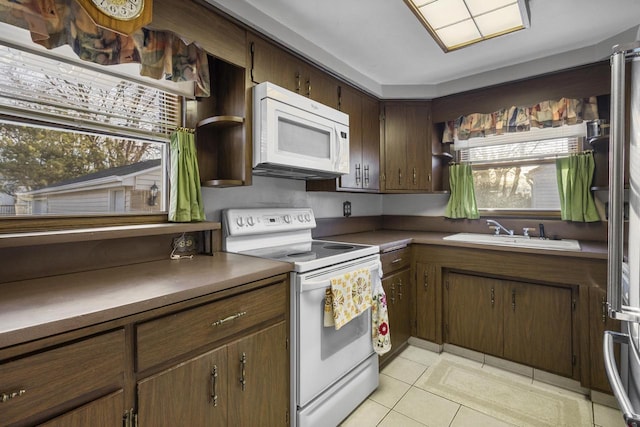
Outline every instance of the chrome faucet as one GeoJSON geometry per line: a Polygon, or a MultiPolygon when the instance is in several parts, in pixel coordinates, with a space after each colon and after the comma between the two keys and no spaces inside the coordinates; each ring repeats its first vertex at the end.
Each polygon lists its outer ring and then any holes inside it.
{"type": "Polygon", "coordinates": [[[493,225],[495,229],[495,235],[499,235],[500,234],[500,230],[502,230],[508,235],[512,236],[514,235],[514,231],[506,228],[496,221],[494,220],[486,220],[489,226],[493,225]]]}

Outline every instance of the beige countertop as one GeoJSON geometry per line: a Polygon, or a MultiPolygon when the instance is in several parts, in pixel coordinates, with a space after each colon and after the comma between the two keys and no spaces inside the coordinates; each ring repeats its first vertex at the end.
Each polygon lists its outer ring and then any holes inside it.
{"type": "Polygon", "coordinates": [[[455,233],[432,232],[422,231],[410,231],[381,230],[377,231],[357,233],[323,237],[322,240],[331,240],[361,244],[378,245],[382,253],[411,244],[419,244],[438,245],[452,247],[476,248],[484,250],[493,250],[497,251],[545,254],[556,256],[601,259],[607,259],[607,242],[580,241],[581,251],[576,251],[535,249],[531,248],[519,248],[444,240],[442,238],[455,233]]]}
{"type": "Polygon", "coordinates": [[[211,256],[197,256],[192,259],[154,261],[131,265],[2,284],[2,297],[0,301],[0,348],[108,321],[236,287],[251,282],[289,272],[292,264],[221,252],[211,256]]]}

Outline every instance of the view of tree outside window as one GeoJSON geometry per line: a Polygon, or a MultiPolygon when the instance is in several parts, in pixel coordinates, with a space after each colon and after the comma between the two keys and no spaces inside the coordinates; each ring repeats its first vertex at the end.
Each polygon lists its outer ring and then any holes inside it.
{"type": "Polygon", "coordinates": [[[134,213],[157,212],[162,210],[163,186],[164,179],[162,160],[165,147],[163,143],[153,143],[37,127],[0,123],[0,211],[0,215],[85,214],[123,212],[134,213]]]}
{"type": "Polygon", "coordinates": [[[539,165],[488,167],[484,168],[480,167],[473,168],[474,185],[478,209],[505,209],[514,210],[518,209],[533,210],[559,210],[560,204],[556,179],[555,164],[541,164],[539,165]]]}

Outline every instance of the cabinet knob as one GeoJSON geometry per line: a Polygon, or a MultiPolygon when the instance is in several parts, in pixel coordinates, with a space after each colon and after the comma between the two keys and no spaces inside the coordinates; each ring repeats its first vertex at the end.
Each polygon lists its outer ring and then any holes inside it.
{"type": "Polygon", "coordinates": [[[0,393],[0,403],[3,403],[15,398],[23,395],[27,392],[24,388],[19,390],[5,393],[0,393]]]}

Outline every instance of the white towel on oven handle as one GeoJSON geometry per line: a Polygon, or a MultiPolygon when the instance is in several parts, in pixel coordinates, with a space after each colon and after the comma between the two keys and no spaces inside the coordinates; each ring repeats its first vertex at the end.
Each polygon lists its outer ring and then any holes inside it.
{"type": "Polygon", "coordinates": [[[382,265],[380,261],[378,263],[378,276],[374,275],[372,287],[373,294],[372,299],[372,343],[374,351],[381,356],[391,350],[391,346],[386,295],[383,288],[381,279],[383,275],[382,265]]]}

